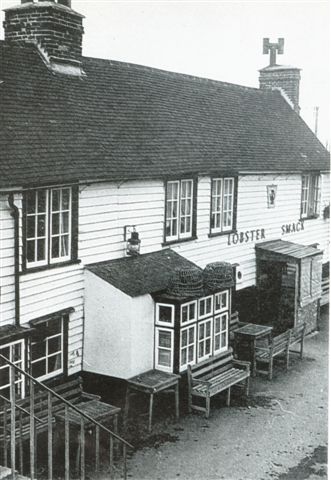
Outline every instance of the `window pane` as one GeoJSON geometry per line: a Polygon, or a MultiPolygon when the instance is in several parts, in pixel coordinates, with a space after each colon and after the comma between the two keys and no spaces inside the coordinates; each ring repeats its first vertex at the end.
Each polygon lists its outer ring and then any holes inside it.
{"type": "Polygon", "coordinates": [[[183,365],[187,364],[187,351],[186,349],[182,349],[181,354],[181,365],[183,365]]]}
{"type": "Polygon", "coordinates": [[[34,376],[36,378],[43,376],[46,374],[46,359],[42,360],[32,364],[32,376],[34,376]]]}
{"type": "Polygon", "coordinates": [[[45,240],[43,239],[37,241],[37,260],[40,261],[45,260],[45,240]]]}
{"type": "Polygon", "coordinates": [[[194,328],[190,328],[189,331],[189,343],[193,343],[194,341],[194,328]]]}
{"type": "Polygon", "coordinates": [[[166,323],[172,323],[172,307],[168,306],[160,305],[158,305],[158,315],[159,321],[166,323]]]}
{"type": "Polygon", "coordinates": [[[28,262],[32,262],[35,261],[35,244],[34,240],[27,242],[27,260],[28,262]]]}
{"type": "Polygon", "coordinates": [[[192,362],[194,358],[194,347],[192,346],[190,346],[188,350],[188,362],[192,362]]]}
{"type": "Polygon", "coordinates": [[[190,304],[189,309],[189,316],[190,320],[191,320],[195,319],[195,315],[196,305],[197,304],[194,303],[190,304]]]}
{"type": "Polygon", "coordinates": [[[184,323],[188,321],[188,308],[189,307],[185,306],[183,307],[182,308],[182,322],[184,323]]]}
{"type": "Polygon", "coordinates": [[[222,333],[222,337],[221,335],[222,340],[221,343],[222,347],[225,347],[226,345],[226,333],[222,333]]]}
{"type": "Polygon", "coordinates": [[[59,237],[53,237],[52,240],[52,258],[59,258],[59,237]]]}
{"type": "Polygon", "coordinates": [[[160,347],[171,348],[171,332],[160,331],[159,334],[159,345],[160,347]]]}
{"type": "Polygon", "coordinates": [[[42,342],[33,343],[31,349],[31,353],[32,361],[42,357],[45,357],[46,355],[46,342],[44,341],[40,341],[42,342]]]}
{"type": "Polygon", "coordinates": [[[48,369],[47,373],[51,373],[62,369],[62,356],[60,352],[59,354],[49,357],[48,362],[48,369]]]}
{"type": "MultiPolygon", "coordinates": [[[[46,216],[44,215],[38,215],[37,220],[37,236],[40,237],[44,237],[46,234],[46,216]]],[[[27,217],[30,218],[34,218],[32,217],[27,217]]]]}
{"type": "Polygon", "coordinates": [[[9,379],[10,372],[9,368],[5,367],[5,368],[0,369],[0,389],[7,385],[9,385],[10,382],[9,379]]]}
{"type": "Polygon", "coordinates": [[[62,341],[61,336],[53,338],[52,338],[48,340],[48,353],[51,354],[56,353],[61,351],[62,347],[62,341]]]}
{"type": "Polygon", "coordinates": [[[60,209],[60,190],[52,190],[52,211],[59,211],[60,209]]]}
{"type": "Polygon", "coordinates": [[[158,355],[158,365],[164,366],[167,367],[171,367],[171,353],[172,352],[160,349],[159,348],[158,355]]]}
{"type": "Polygon", "coordinates": [[[38,213],[45,213],[46,211],[46,191],[38,191],[37,196],[38,194],[38,213]]]}
{"type": "Polygon", "coordinates": [[[69,233],[69,214],[70,213],[66,212],[62,214],[62,220],[61,229],[61,233],[69,233]]]}
{"type": "Polygon", "coordinates": [[[65,210],[69,210],[70,208],[70,190],[68,189],[63,189],[62,192],[62,209],[65,210]]]}
{"type": "Polygon", "coordinates": [[[52,234],[59,234],[59,220],[60,218],[58,213],[52,215],[52,234]]]}
{"type": "Polygon", "coordinates": [[[199,340],[203,339],[205,335],[204,334],[204,324],[200,324],[199,327],[199,340]]]}
{"type": "Polygon", "coordinates": [[[187,339],[187,330],[183,330],[185,331],[182,331],[182,346],[186,346],[188,342],[187,339]]]}
{"type": "Polygon", "coordinates": [[[61,257],[69,256],[69,236],[67,235],[63,236],[61,236],[61,257]]]}
{"type": "Polygon", "coordinates": [[[28,214],[35,213],[36,209],[36,192],[32,191],[28,191],[26,195],[26,204],[27,212],[28,214]]]}
{"type": "Polygon", "coordinates": [[[28,216],[27,219],[27,238],[34,238],[35,236],[35,225],[36,217],[34,216],[28,216]]]}

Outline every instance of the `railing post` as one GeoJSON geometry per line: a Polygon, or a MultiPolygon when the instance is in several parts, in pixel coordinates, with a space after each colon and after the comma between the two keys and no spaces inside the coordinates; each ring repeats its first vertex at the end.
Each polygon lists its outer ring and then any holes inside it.
{"type": "Polygon", "coordinates": [[[123,444],[123,476],[124,480],[127,480],[127,448],[126,444],[123,444]]]}
{"type": "Polygon", "coordinates": [[[11,414],[11,435],[10,439],[11,449],[11,472],[12,480],[16,480],[16,414],[15,381],[15,368],[12,366],[10,366],[10,392],[11,414]]]}
{"type": "Polygon", "coordinates": [[[35,476],[35,419],[34,415],[35,403],[35,397],[34,384],[32,380],[30,380],[30,480],[34,480],[35,476]]]}
{"type": "Polygon", "coordinates": [[[83,417],[81,417],[80,420],[80,472],[81,480],[85,480],[85,422],[83,417]]]}
{"type": "Polygon", "coordinates": [[[110,472],[110,478],[112,478],[113,474],[113,466],[114,448],[114,442],[113,437],[114,436],[110,435],[109,440],[109,454],[110,472]]]}
{"type": "Polygon", "coordinates": [[[95,469],[97,473],[100,469],[100,430],[99,426],[96,426],[95,429],[95,469]]]}
{"type": "Polygon", "coordinates": [[[23,413],[20,409],[19,416],[19,471],[22,476],[23,473],[23,413]]]}
{"type": "Polygon", "coordinates": [[[48,480],[52,480],[53,476],[53,433],[52,414],[52,396],[50,392],[48,392],[48,480]]]}
{"type": "Polygon", "coordinates": [[[69,451],[70,443],[69,445],[70,440],[69,435],[69,412],[68,405],[65,405],[65,480],[70,480],[70,462],[69,451]]]}
{"type": "Polygon", "coordinates": [[[8,455],[7,436],[7,408],[8,407],[4,406],[3,429],[4,431],[3,455],[4,466],[7,467],[8,465],[8,455]]]}

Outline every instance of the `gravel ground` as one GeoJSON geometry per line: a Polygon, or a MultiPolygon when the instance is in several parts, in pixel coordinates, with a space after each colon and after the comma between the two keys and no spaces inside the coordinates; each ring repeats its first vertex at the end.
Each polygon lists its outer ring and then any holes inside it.
{"type": "MultiPolygon", "coordinates": [[[[137,449],[128,462],[129,477],[133,479],[170,480],[174,479],[277,480],[319,480],[327,477],[326,465],[327,459],[328,358],[328,312],[322,312],[321,332],[308,336],[305,341],[304,358],[301,362],[298,357],[292,354],[289,373],[285,371],[280,364],[276,369],[274,378],[270,383],[264,376],[252,379],[250,396],[248,400],[234,397],[231,408],[225,407],[224,397],[213,398],[211,416],[207,421],[201,414],[183,415],[178,424],[171,423],[163,418],[156,421],[152,436],[147,436],[142,422],[146,422],[146,417],[138,419],[137,424],[132,426],[131,436],[137,449]]],[[[161,418],[163,408],[159,405],[161,418]]]]}

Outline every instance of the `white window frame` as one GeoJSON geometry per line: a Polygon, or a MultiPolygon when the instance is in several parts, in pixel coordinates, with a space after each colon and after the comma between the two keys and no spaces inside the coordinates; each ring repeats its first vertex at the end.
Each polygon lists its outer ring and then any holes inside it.
{"type": "Polygon", "coordinates": [[[166,201],[165,224],[165,239],[167,242],[190,238],[193,236],[194,194],[194,183],[193,179],[181,179],[183,180],[168,181],[166,184],[166,201]],[[171,222],[176,221],[177,228],[176,226],[177,234],[172,234],[172,226],[170,235],[166,235],[167,223],[169,221],[171,222]],[[184,218],[185,226],[187,217],[190,219],[190,227],[189,231],[181,232],[181,222],[184,218]],[[177,197],[173,196],[169,197],[168,192],[168,185],[177,185],[177,197]],[[186,195],[185,197],[182,196],[184,183],[191,185],[191,196],[186,195]],[[186,211],[186,205],[189,200],[191,203],[191,207],[188,214],[186,211]],[[173,204],[176,204],[176,212],[173,217],[173,204]],[[170,209],[171,215],[168,217],[168,205],[171,204],[170,209]],[[182,204],[184,201],[184,213],[182,213],[182,204]]]}
{"type": "MultiPolygon", "coordinates": [[[[32,361],[32,345],[40,342],[31,342],[31,351],[30,355],[31,371],[32,369],[32,365],[41,361],[42,360],[46,360],[46,372],[48,369],[48,362],[50,358],[54,357],[60,353],[61,353],[61,368],[36,378],[41,381],[55,377],[64,373],[64,319],[65,318],[61,317],[61,332],[54,335],[47,336],[41,341],[46,343],[46,351],[45,356],[39,358],[32,361]],[[61,336],[61,350],[55,353],[49,355],[48,352],[49,344],[49,340],[61,336]]],[[[38,326],[35,327],[38,329],[38,326]]],[[[50,322],[53,320],[49,320],[50,322]]]]}
{"type": "Polygon", "coordinates": [[[229,340],[228,336],[229,334],[229,312],[227,311],[214,316],[213,334],[213,338],[214,354],[218,354],[228,350],[228,346],[229,340]],[[221,344],[222,333],[226,333],[226,345],[216,350],[215,345],[216,347],[216,336],[220,336],[220,344],[221,344]],[[226,329],[222,331],[222,317],[226,317],[226,329]],[[216,331],[216,322],[218,318],[220,321],[220,332],[216,331]]]}
{"type": "Polygon", "coordinates": [[[170,327],[174,327],[175,311],[175,306],[171,304],[161,303],[157,302],[159,303],[156,303],[156,325],[170,327]],[[171,309],[171,323],[168,322],[164,322],[159,319],[159,307],[166,307],[171,309]]]}
{"type": "MultiPolygon", "coordinates": [[[[229,290],[225,290],[221,292],[215,294],[214,305],[214,313],[216,314],[230,310],[229,309],[229,290]],[[219,297],[223,296],[224,294],[226,297],[226,306],[217,310],[216,307],[216,299],[219,297]]],[[[220,304],[221,306],[221,301],[220,304]]]]}
{"type": "Polygon", "coordinates": [[[205,318],[209,316],[213,315],[213,299],[214,301],[213,295],[210,295],[199,299],[198,304],[198,318],[201,319],[205,318]],[[206,313],[205,313],[202,315],[200,315],[200,306],[202,302],[204,302],[206,303],[208,299],[211,299],[211,310],[206,313]]]}
{"type": "Polygon", "coordinates": [[[71,259],[71,249],[72,227],[72,189],[69,187],[63,187],[59,188],[50,189],[49,192],[50,199],[49,202],[49,213],[50,235],[49,256],[51,264],[61,262],[67,261],[71,259]],[[52,254],[53,238],[59,238],[60,243],[62,237],[68,236],[68,255],[65,255],[57,257],[52,258],[52,254]],[[59,234],[53,234],[52,227],[52,218],[54,214],[59,214],[59,234]],[[69,209],[62,209],[62,199],[64,190],[69,190],[69,209]],[[60,192],[59,206],[59,210],[53,211],[53,195],[56,190],[60,192]],[[63,213],[68,213],[68,232],[63,232],[62,229],[63,228],[61,218],[63,213]]]}
{"type": "Polygon", "coordinates": [[[156,327],[155,332],[155,350],[154,354],[155,358],[155,368],[158,370],[166,372],[171,373],[173,372],[174,356],[174,330],[172,329],[161,327],[156,327]],[[171,364],[169,368],[163,365],[159,365],[158,362],[158,356],[159,350],[160,348],[164,350],[170,351],[171,364]],[[159,344],[159,333],[164,331],[169,332],[171,335],[171,345],[170,349],[165,347],[160,347],[159,344]]]}
{"type": "Polygon", "coordinates": [[[221,177],[217,178],[211,178],[211,214],[210,223],[211,221],[210,229],[211,233],[219,233],[228,232],[233,230],[234,222],[234,208],[235,186],[235,177],[221,177]],[[231,213],[231,220],[230,225],[224,225],[224,219],[226,213],[231,213]],[[225,191],[225,182],[228,182],[232,184],[231,192],[226,194],[225,191]],[[224,210],[225,200],[226,197],[230,198],[230,209],[224,210]],[[212,226],[214,217],[216,222],[213,224],[217,226],[212,226]],[[214,188],[214,182],[215,184],[215,191],[214,188]]]}
{"type": "Polygon", "coordinates": [[[202,321],[198,322],[197,329],[197,362],[200,362],[211,357],[213,354],[213,317],[208,318],[202,321]],[[203,357],[199,355],[200,350],[199,348],[201,343],[205,344],[204,345],[204,351],[205,353],[206,347],[206,342],[209,338],[210,342],[210,351],[208,354],[204,353],[203,357]],[[204,335],[203,339],[199,339],[200,330],[200,326],[203,325],[204,327],[204,335]],[[210,323],[210,335],[208,338],[206,335],[206,327],[207,323],[210,323]]]}
{"type": "MultiPolygon", "coordinates": [[[[19,340],[2,345],[0,345],[0,351],[6,348],[10,348],[10,357],[8,360],[13,362],[14,364],[19,366],[25,372],[25,342],[23,338],[19,340]],[[21,345],[21,360],[14,362],[13,356],[12,347],[19,344],[21,345]]],[[[25,395],[25,375],[19,373],[20,377],[20,380],[15,382],[16,385],[21,384],[21,392],[20,398],[24,399],[25,395]]],[[[6,364],[0,368],[0,370],[7,368],[9,369],[9,384],[3,385],[0,386],[0,395],[2,391],[7,388],[10,388],[11,380],[11,370],[10,365],[6,364]]]]}
{"type": "Polygon", "coordinates": [[[301,204],[300,208],[301,214],[301,218],[312,218],[320,216],[321,194],[321,175],[317,174],[302,174],[301,195],[301,204]]]}
{"type": "Polygon", "coordinates": [[[181,325],[188,325],[196,321],[197,319],[197,308],[198,308],[196,299],[195,301],[188,302],[181,305],[181,316],[180,314],[181,321],[181,325]],[[188,309],[188,313],[189,315],[190,307],[191,305],[195,305],[194,306],[195,313],[194,318],[187,320],[189,321],[184,322],[183,319],[183,309],[186,308],[188,309]]]}
{"type": "Polygon", "coordinates": [[[194,365],[196,362],[196,337],[197,339],[196,333],[197,329],[196,328],[197,325],[198,324],[194,323],[192,324],[180,329],[180,339],[179,360],[179,371],[181,372],[187,369],[188,365],[194,365]],[[187,357],[188,355],[188,350],[190,346],[193,346],[193,359],[189,362],[187,362],[184,364],[181,363],[182,350],[185,348],[187,351],[187,357]],[[190,328],[194,330],[194,338],[193,343],[189,343],[183,347],[182,342],[182,334],[184,331],[188,331],[187,336],[188,339],[189,337],[189,332],[190,328]]]}
{"type": "Polygon", "coordinates": [[[72,256],[72,222],[73,196],[72,187],[59,187],[57,188],[32,190],[35,196],[35,205],[37,205],[37,197],[39,192],[45,192],[46,196],[46,212],[40,214],[37,210],[33,213],[29,213],[26,210],[26,225],[24,243],[25,241],[26,259],[26,267],[27,269],[40,267],[58,263],[62,263],[71,260],[72,256]],[[37,232],[38,224],[36,220],[35,224],[35,237],[28,237],[27,227],[28,217],[37,217],[41,215],[45,215],[45,235],[42,237],[38,237],[37,232]],[[45,243],[45,259],[37,261],[29,261],[27,249],[28,249],[28,242],[35,241],[35,258],[37,258],[37,240],[44,239],[45,243]],[[64,236],[68,236],[68,255],[65,255],[52,258],[52,242],[55,237],[60,238],[64,236]],[[52,211],[52,200],[54,191],[60,191],[60,211],[52,211]],[[69,190],[70,194],[69,201],[69,210],[62,210],[62,195],[64,190],[69,190]],[[52,216],[59,213],[59,234],[52,234],[52,216]],[[68,219],[68,232],[61,232],[62,228],[61,213],[69,212],[68,219]]]}

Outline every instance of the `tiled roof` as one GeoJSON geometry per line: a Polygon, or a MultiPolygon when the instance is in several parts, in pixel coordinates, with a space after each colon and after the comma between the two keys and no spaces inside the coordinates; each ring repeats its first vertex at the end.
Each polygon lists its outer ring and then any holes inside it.
{"type": "Polygon", "coordinates": [[[131,297],[160,292],[166,289],[169,285],[169,281],[176,268],[194,267],[198,268],[195,264],[170,249],[167,249],[155,252],[132,257],[127,257],[89,265],[85,267],[96,275],[131,297]]]}
{"type": "Polygon", "coordinates": [[[329,169],[329,155],[305,123],[290,107],[278,92],[265,91],[118,62],[83,57],[83,67],[87,77],[77,78],[56,74],[49,71],[34,46],[10,46],[0,41],[0,187],[36,185],[63,181],[118,180],[161,177],[171,174],[199,173],[203,174],[245,171],[292,171],[329,169]]]}

